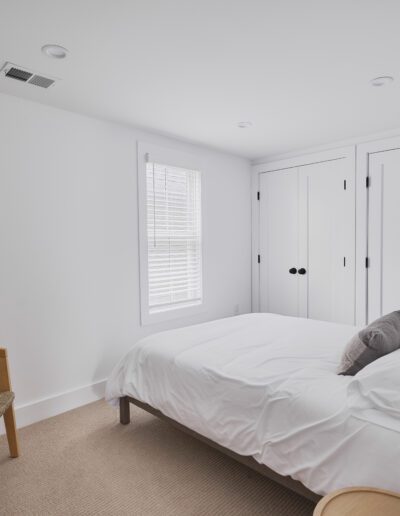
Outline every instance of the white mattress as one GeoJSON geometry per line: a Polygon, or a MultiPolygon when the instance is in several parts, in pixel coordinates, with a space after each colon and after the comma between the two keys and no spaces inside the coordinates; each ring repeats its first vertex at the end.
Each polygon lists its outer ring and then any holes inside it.
{"type": "Polygon", "coordinates": [[[335,489],[355,485],[364,485],[395,490],[400,488],[400,433],[357,417],[349,406],[347,390],[354,378],[337,376],[335,372],[343,347],[356,331],[356,327],[269,314],[248,314],[152,335],[139,341],[115,368],[107,384],[106,398],[114,403],[123,395],[129,395],[150,405],[189,428],[242,455],[251,456],[282,475],[288,475],[300,481],[311,490],[322,495],[335,489]]]}

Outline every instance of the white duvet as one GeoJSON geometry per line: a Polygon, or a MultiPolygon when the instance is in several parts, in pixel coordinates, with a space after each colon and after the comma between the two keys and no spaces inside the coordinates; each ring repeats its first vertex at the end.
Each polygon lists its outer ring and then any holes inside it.
{"type": "Polygon", "coordinates": [[[339,376],[335,373],[343,348],[356,331],[356,327],[269,314],[247,314],[152,335],[139,341],[115,368],[107,384],[106,399],[114,403],[125,394],[147,403],[173,419],[239,454],[250,456],[282,475],[289,475],[317,493],[322,495],[341,487],[361,485],[400,490],[400,425],[379,425],[374,418],[357,414],[357,390],[350,387],[355,378],[339,376]],[[349,403],[349,386],[352,399],[349,403]]]}

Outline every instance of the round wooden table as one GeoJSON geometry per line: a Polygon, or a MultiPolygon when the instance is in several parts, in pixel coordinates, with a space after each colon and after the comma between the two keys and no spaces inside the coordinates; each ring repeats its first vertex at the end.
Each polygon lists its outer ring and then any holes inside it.
{"type": "Polygon", "coordinates": [[[339,490],[325,496],[317,505],[314,511],[314,516],[400,516],[400,494],[383,490],[365,487],[353,487],[339,490]]]}

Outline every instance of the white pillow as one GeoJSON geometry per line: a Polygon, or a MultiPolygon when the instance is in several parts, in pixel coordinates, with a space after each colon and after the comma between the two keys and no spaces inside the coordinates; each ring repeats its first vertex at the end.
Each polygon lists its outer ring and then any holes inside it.
{"type": "Polygon", "coordinates": [[[367,366],[355,376],[349,384],[347,390],[348,405],[353,416],[363,420],[389,428],[400,432],[400,349],[378,359],[367,366]]]}

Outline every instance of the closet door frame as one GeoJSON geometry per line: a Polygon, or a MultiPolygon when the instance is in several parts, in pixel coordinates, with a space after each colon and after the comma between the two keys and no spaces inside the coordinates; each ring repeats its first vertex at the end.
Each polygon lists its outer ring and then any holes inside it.
{"type": "MultiPolygon", "coordinates": [[[[301,155],[296,157],[290,157],[271,161],[258,165],[252,166],[252,312],[260,312],[260,278],[258,258],[260,251],[260,204],[258,200],[258,194],[260,186],[260,175],[266,173],[292,168],[345,158],[349,159],[352,164],[352,168],[355,172],[356,160],[355,146],[352,145],[343,147],[330,149],[323,151],[301,155]]],[[[356,265],[357,263],[357,247],[356,249],[356,265]]],[[[357,298],[357,288],[356,290],[356,300],[357,298]]]]}
{"type": "Polygon", "coordinates": [[[374,153],[400,149],[400,136],[367,142],[357,145],[356,170],[356,324],[362,326],[372,321],[368,321],[368,275],[367,260],[369,251],[368,248],[368,196],[367,179],[369,176],[369,161],[370,155],[374,153]]]}

